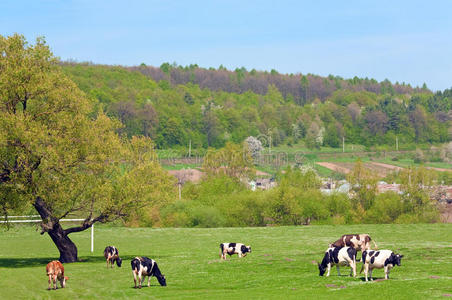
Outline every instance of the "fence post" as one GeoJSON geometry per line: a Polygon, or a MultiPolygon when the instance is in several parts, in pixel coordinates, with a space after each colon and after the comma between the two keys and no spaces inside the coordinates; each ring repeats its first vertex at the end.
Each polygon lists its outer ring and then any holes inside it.
{"type": "Polygon", "coordinates": [[[91,253],[93,253],[94,247],[94,223],[91,227],[91,253]]]}

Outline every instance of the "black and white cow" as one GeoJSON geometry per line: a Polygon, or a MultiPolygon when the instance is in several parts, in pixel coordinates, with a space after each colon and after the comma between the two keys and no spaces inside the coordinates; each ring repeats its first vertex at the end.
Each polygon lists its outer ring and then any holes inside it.
{"type": "Polygon", "coordinates": [[[340,276],[339,266],[351,266],[351,275],[353,274],[354,277],[356,277],[356,255],[357,251],[352,247],[331,247],[326,250],[322,263],[318,263],[318,267],[320,272],[319,275],[323,276],[326,271],[327,271],[326,277],[330,275],[331,266],[336,265],[338,274],[340,276]]]}
{"type": "Polygon", "coordinates": [[[121,268],[122,260],[119,256],[119,252],[117,248],[113,246],[107,246],[104,251],[104,256],[106,259],[107,265],[107,269],[110,264],[111,264],[112,269],[115,262],[116,262],[117,266],[121,268]]]}
{"type": "Polygon", "coordinates": [[[390,250],[381,250],[377,251],[364,251],[362,254],[363,267],[361,269],[361,273],[364,268],[365,276],[365,280],[368,281],[368,274],[372,281],[372,269],[379,269],[384,268],[385,275],[385,279],[389,279],[389,273],[391,269],[396,265],[401,266],[401,259],[404,255],[395,254],[390,250]]]}
{"type": "Polygon", "coordinates": [[[150,280],[152,276],[156,277],[161,286],[166,286],[166,281],[165,277],[161,272],[156,262],[152,259],[145,257],[136,257],[131,261],[131,265],[134,278],[135,288],[137,288],[137,275],[139,284],[138,288],[141,288],[145,276],[148,276],[148,287],[150,287],[150,280]]]}
{"type": "Polygon", "coordinates": [[[239,258],[243,257],[247,255],[247,253],[251,253],[251,247],[245,245],[241,243],[221,243],[220,246],[220,251],[219,256],[220,254],[220,259],[222,259],[226,260],[226,253],[230,256],[234,254],[238,254],[239,258]]]}

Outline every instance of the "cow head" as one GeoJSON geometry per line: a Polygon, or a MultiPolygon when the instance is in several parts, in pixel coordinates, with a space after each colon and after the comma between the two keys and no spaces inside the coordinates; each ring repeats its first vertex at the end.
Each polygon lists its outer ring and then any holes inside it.
{"type": "Polygon", "coordinates": [[[394,265],[402,266],[401,265],[401,260],[403,257],[403,255],[395,254],[393,259],[394,263],[394,265]]]}
{"type": "Polygon", "coordinates": [[[118,267],[121,267],[122,261],[122,259],[118,257],[116,260],[116,263],[118,267]]]}
{"type": "Polygon", "coordinates": [[[67,276],[63,276],[60,280],[61,287],[64,288],[66,287],[66,282],[69,278],[67,276]]]}
{"type": "Polygon", "coordinates": [[[244,254],[248,252],[251,253],[251,247],[249,246],[242,245],[241,248],[241,252],[244,254]]]}
{"type": "Polygon", "coordinates": [[[327,269],[327,267],[331,260],[330,257],[329,248],[325,253],[321,263],[317,263],[318,265],[319,272],[319,276],[323,276],[327,269]]]}
{"type": "Polygon", "coordinates": [[[326,266],[322,266],[322,264],[318,263],[319,275],[319,276],[323,276],[326,271],[327,267],[326,269],[326,266]]]}
{"type": "Polygon", "coordinates": [[[166,286],[167,284],[166,285],[166,280],[165,275],[161,274],[157,276],[156,277],[161,286],[166,286]]]}

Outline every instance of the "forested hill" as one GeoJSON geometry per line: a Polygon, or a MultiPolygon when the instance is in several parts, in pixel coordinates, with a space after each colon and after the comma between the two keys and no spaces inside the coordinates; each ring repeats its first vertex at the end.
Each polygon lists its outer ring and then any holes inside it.
{"type": "Polygon", "coordinates": [[[190,140],[193,148],[222,147],[228,140],[240,144],[246,137],[262,134],[271,135],[273,144],[293,144],[303,140],[309,147],[329,146],[338,148],[343,136],[347,142],[369,146],[393,145],[396,135],[402,144],[449,142],[452,116],[452,89],[434,94],[425,88],[414,89],[407,85],[392,84],[388,81],[379,83],[373,80],[359,79],[346,80],[331,76],[327,78],[310,75],[281,75],[273,71],[269,73],[255,72],[199,69],[195,66],[184,68],[165,64],[158,68],[145,66],[127,67],[69,63],[63,63],[62,67],[65,73],[77,83],[79,87],[94,99],[107,114],[120,120],[125,126],[122,130],[123,134],[151,136],[158,148],[187,147],[190,140]]]}
{"type": "Polygon", "coordinates": [[[338,76],[329,75],[328,77],[323,77],[311,74],[281,74],[274,70],[267,72],[253,70],[247,71],[244,67],[238,68],[233,71],[228,70],[221,66],[217,69],[211,68],[209,69],[201,68],[196,65],[192,65],[184,67],[174,64],[164,63],[159,68],[150,66],[143,65],[129,69],[140,72],[156,81],[166,80],[174,85],[191,83],[197,84],[202,88],[207,88],[213,91],[222,91],[238,93],[249,91],[262,95],[266,94],[269,85],[273,85],[280,91],[284,98],[288,98],[300,105],[308,103],[317,98],[323,101],[330,96],[336,91],[342,89],[352,91],[367,91],[378,94],[383,94],[387,93],[394,94],[410,94],[423,91],[427,93],[427,88],[424,84],[423,88],[413,88],[409,85],[396,83],[394,84],[387,80],[379,82],[374,79],[363,78],[344,79],[338,76]]]}

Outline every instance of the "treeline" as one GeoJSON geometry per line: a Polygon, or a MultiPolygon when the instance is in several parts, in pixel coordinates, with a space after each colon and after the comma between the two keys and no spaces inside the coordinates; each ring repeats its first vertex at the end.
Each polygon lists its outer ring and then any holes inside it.
{"type": "Polygon", "coordinates": [[[142,135],[151,137],[159,148],[187,147],[191,141],[192,148],[222,147],[228,142],[240,143],[248,136],[266,135],[274,146],[283,143],[290,145],[303,141],[310,148],[324,146],[339,147],[344,136],[348,143],[361,144],[371,147],[395,144],[396,135],[401,145],[420,143],[442,143],[450,140],[449,130],[452,118],[452,91],[448,90],[434,94],[426,89],[414,89],[408,86],[363,79],[346,80],[334,78],[323,78],[312,75],[307,76],[243,71],[245,75],[240,82],[252,82],[252,78],[263,79],[255,86],[261,90],[242,88],[230,88],[224,81],[214,79],[222,76],[230,81],[236,72],[224,70],[207,70],[194,67],[184,68],[164,65],[160,68],[142,66],[134,68],[86,64],[62,63],[63,69],[109,116],[119,119],[125,126],[119,131],[127,136],[142,135]],[[326,93],[314,87],[319,79],[323,88],[327,81],[331,89],[326,93]],[[291,86],[300,93],[290,93],[289,89],[279,88],[277,81],[291,86]],[[204,76],[209,85],[199,83],[195,80],[198,73],[204,76]],[[161,79],[156,74],[155,80],[142,74],[146,72],[161,74],[161,79]],[[189,74],[196,74],[184,85],[185,79],[175,79],[189,74]],[[311,88],[310,93],[304,93],[300,81],[311,88]],[[265,89],[259,88],[266,84],[265,89]]]}
{"type": "Polygon", "coordinates": [[[409,223],[427,223],[439,221],[439,215],[435,201],[431,201],[426,190],[421,188],[422,184],[429,185],[432,178],[425,169],[415,169],[402,172],[397,176],[403,187],[404,194],[389,192],[381,194],[376,193],[376,179],[357,162],[357,168],[348,176],[348,180],[353,183],[353,189],[349,195],[341,193],[330,195],[323,195],[319,190],[321,183],[315,172],[309,169],[290,168],[286,169],[284,174],[279,174],[277,187],[267,191],[251,191],[244,183],[233,177],[222,174],[211,175],[205,180],[198,184],[187,183],[182,192],[182,199],[166,205],[153,214],[153,218],[143,216],[140,225],[155,226],[186,227],[223,227],[324,224],[409,223]]]}
{"type": "Polygon", "coordinates": [[[339,76],[330,75],[327,77],[323,77],[312,74],[281,74],[277,71],[273,69],[269,72],[265,71],[257,71],[253,69],[249,71],[245,68],[237,68],[233,71],[228,70],[222,66],[217,69],[212,68],[208,69],[202,68],[195,64],[184,67],[176,64],[164,63],[159,68],[151,66],[141,65],[129,69],[140,72],[156,81],[166,80],[175,86],[181,84],[186,84],[190,83],[199,85],[202,88],[206,88],[213,91],[223,91],[233,93],[243,93],[249,91],[261,95],[265,95],[268,91],[268,86],[273,85],[280,91],[284,98],[290,99],[300,106],[311,102],[315,99],[325,100],[332,95],[335,91],[343,89],[356,92],[361,91],[366,91],[378,94],[402,94],[427,91],[425,84],[422,89],[417,87],[413,89],[409,84],[401,83],[392,84],[388,79],[380,82],[374,79],[353,77],[352,79],[345,79],[339,76]]]}

